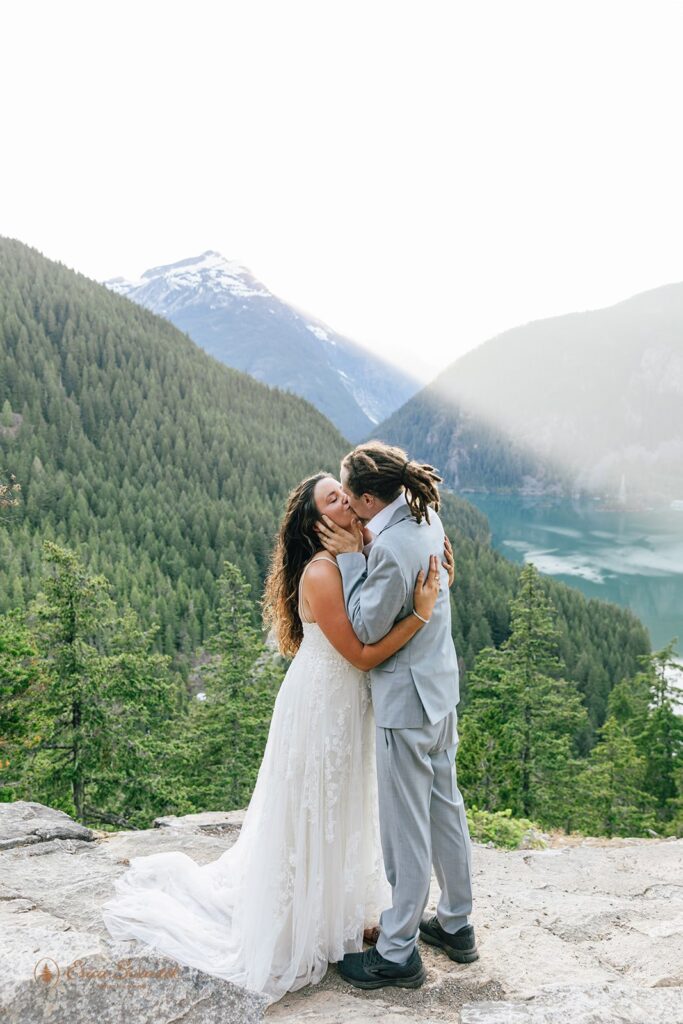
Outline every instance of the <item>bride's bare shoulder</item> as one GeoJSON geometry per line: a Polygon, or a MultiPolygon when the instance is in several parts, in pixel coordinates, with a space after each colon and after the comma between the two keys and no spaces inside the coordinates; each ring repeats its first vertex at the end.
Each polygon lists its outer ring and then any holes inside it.
{"type": "Polygon", "coordinates": [[[324,558],[320,557],[314,557],[307,565],[304,577],[304,588],[308,581],[308,586],[316,588],[321,587],[325,589],[329,587],[338,585],[341,577],[339,568],[335,560],[330,555],[324,558]]]}
{"type": "Polygon", "coordinates": [[[325,579],[332,576],[339,576],[339,568],[335,559],[331,555],[324,557],[315,556],[307,563],[306,570],[306,576],[315,579],[325,579]]]}
{"type": "Polygon", "coordinates": [[[308,562],[302,578],[302,598],[305,615],[310,612],[317,616],[321,611],[323,607],[343,605],[343,590],[341,584],[341,574],[336,562],[329,556],[325,558],[315,558],[308,562]]]}

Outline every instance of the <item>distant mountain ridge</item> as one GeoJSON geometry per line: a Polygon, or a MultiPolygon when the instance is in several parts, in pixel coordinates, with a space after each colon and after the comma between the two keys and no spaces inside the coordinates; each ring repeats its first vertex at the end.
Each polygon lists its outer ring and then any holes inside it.
{"type": "Polygon", "coordinates": [[[303,396],[319,409],[353,442],[362,439],[418,390],[419,384],[405,373],[273,294],[245,267],[210,249],[200,255],[149,269],[136,282],[117,277],[103,282],[107,287],[171,321],[214,357],[262,382],[303,396]]]}
{"type": "Polygon", "coordinates": [[[610,307],[534,321],[502,333],[463,355],[377,429],[378,435],[441,467],[450,485],[459,489],[535,490],[604,495],[627,504],[631,499],[670,500],[683,497],[683,284],[671,284],[639,294],[610,307]]]}
{"type": "MultiPolygon", "coordinates": [[[[14,425],[0,424],[0,482],[14,475],[21,486],[20,506],[0,516],[0,615],[33,598],[41,581],[41,539],[54,539],[75,549],[93,572],[106,576],[122,605],[130,605],[146,627],[159,626],[155,644],[187,671],[215,626],[216,582],[226,559],[240,568],[258,599],[287,496],[297,481],[321,468],[334,472],[349,444],[326,418],[303,399],[264,386],[243,373],[217,363],[168,321],[14,239],[0,239],[0,408],[14,425]]],[[[452,604],[453,632],[462,670],[462,691],[466,700],[466,674],[481,647],[500,643],[508,636],[509,607],[521,569],[492,548],[487,518],[466,501],[444,491],[440,514],[454,547],[457,571],[452,604]]],[[[629,610],[600,602],[598,608],[561,582],[546,579],[563,624],[563,653],[569,675],[585,694],[593,723],[601,724],[611,683],[638,671],[637,656],[650,649],[646,630],[629,610]]]]}

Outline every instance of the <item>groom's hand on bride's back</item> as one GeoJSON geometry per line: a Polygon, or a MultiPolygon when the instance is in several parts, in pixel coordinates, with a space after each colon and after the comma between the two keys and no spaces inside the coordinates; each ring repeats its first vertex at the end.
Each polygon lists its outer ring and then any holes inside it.
{"type": "Polygon", "coordinates": [[[362,526],[358,523],[353,525],[349,531],[335,523],[328,517],[323,515],[321,522],[316,523],[314,527],[325,549],[331,554],[336,556],[342,553],[357,552],[362,552],[364,543],[362,526]]]}

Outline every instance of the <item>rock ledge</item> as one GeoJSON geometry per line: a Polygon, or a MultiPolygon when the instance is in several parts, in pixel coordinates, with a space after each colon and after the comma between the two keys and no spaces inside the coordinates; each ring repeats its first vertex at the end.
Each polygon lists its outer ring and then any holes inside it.
{"type": "MultiPolygon", "coordinates": [[[[475,925],[481,959],[469,965],[453,964],[440,950],[420,946],[429,977],[422,989],[360,992],[345,985],[333,966],[319,985],[291,993],[265,1011],[262,997],[162,957],[137,942],[113,943],[101,919],[100,905],[113,894],[113,882],[133,856],[168,850],[182,850],[202,864],[218,857],[238,834],[242,812],[200,814],[157,819],[152,829],[111,833],[84,828],[62,813],[38,803],[0,804],[0,948],[4,969],[0,978],[0,1016],[12,1024],[69,1019],[70,1024],[115,1021],[124,1011],[133,1024],[218,1024],[272,1022],[323,1024],[436,1024],[441,1021],[468,1024],[595,1024],[599,1022],[670,1024],[683,1018],[683,840],[622,840],[618,843],[591,842],[539,850],[504,851],[474,844],[475,925]]],[[[434,884],[428,909],[433,909],[438,892],[434,884]]]]}

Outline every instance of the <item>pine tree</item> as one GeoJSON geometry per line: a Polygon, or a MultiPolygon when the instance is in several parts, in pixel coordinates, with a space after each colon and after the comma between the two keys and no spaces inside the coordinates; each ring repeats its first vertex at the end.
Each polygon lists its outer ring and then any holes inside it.
{"type": "Polygon", "coordinates": [[[650,688],[650,712],[639,743],[640,751],[646,758],[645,788],[655,800],[658,822],[663,823],[669,822],[674,815],[678,796],[683,795],[678,788],[676,775],[678,766],[683,758],[683,719],[680,714],[683,702],[681,695],[672,682],[673,673],[681,670],[674,654],[677,638],[673,638],[664,648],[654,653],[649,660],[650,688]]]}
{"type": "Polygon", "coordinates": [[[23,621],[21,613],[17,610],[0,617],[0,801],[11,801],[19,798],[16,787],[22,774],[24,748],[27,738],[27,725],[24,714],[26,693],[30,687],[38,681],[38,669],[36,665],[37,650],[23,621]]]}
{"type": "Polygon", "coordinates": [[[14,422],[13,412],[9,401],[6,399],[3,404],[0,413],[0,425],[7,428],[11,427],[14,422]]]}
{"type": "Polygon", "coordinates": [[[469,681],[470,701],[463,717],[458,765],[462,784],[470,802],[492,811],[510,809],[514,815],[534,819],[548,826],[565,824],[567,812],[565,797],[577,761],[572,738],[586,725],[586,713],[574,684],[558,676],[563,668],[556,651],[559,634],[537,570],[530,563],[522,570],[517,594],[511,604],[511,635],[498,649],[487,647],[478,654],[469,681]]]}
{"type": "Polygon", "coordinates": [[[41,591],[28,610],[25,621],[35,647],[34,676],[22,694],[26,753],[17,789],[24,797],[61,808],[81,821],[138,827],[147,825],[152,815],[189,807],[173,767],[173,739],[182,720],[182,695],[176,679],[169,672],[168,658],[150,652],[153,631],[141,632],[131,610],[118,617],[104,577],[91,575],[73,552],[48,541],[43,544],[44,572],[41,591]]]}
{"type": "Polygon", "coordinates": [[[640,835],[654,826],[654,801],[645,790],[646,760],[639,753],[635,742],[626,729],[614,716],[609,716],[600,730],[600,738],[577,777],[573,788],[574,804],[571,816],[571,826],[593,835],[640,835]]]}
{"type": "Polygon", "coordinates": [[[239,569],[226,561],[217,587],[219,592],[216,628],[208,646],[213,657],[200,671],[206,699],[196,701],[192,709],[191,747],[195,769],[192,779],[192,794],[194,802],[206,810],[222,810],[245,807],[251,795],[265,747],[276,694],[281,675],[253,622],[253,610],[249,595],[250,588],[239,569]]]}
{"type": "Polygon", "coordinates": [[[639,754],[645,760],[643,787],[653,800],[656,810],[657,828],[664,831],[677,830],[673,820],[680,814],[679,809],[683,795],[679,779],[679,769],[683,759],[683,697],[673,681],[681,671],[675,655],[677,638],[673,638],[664,648],[641,657],[641,671],[631,679],[625,680],[612,690],[609,703],[610,713],[618,719],[634,741],[639,754]]]}

